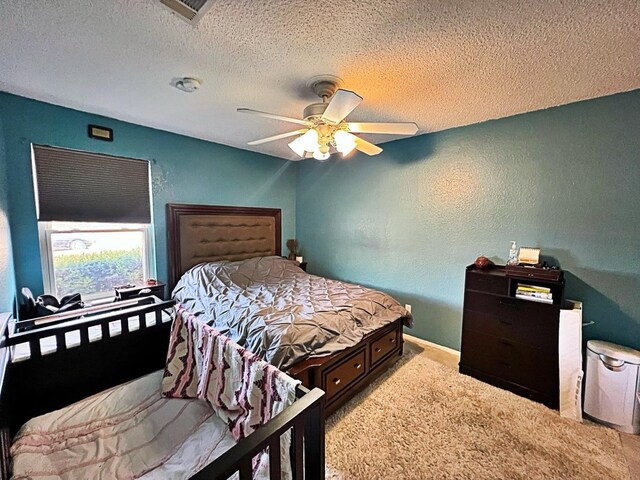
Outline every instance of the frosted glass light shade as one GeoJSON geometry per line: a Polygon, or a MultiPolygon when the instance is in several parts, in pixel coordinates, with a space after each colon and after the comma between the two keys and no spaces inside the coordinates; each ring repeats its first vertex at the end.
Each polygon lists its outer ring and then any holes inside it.
{"type": "Polygon", "coordinates": [[[318,132],[312,128],[302,135],[299,139],[304,150],[310,152],[314,152],[318,148],[319,144],[318,142],[319,138],[318,132]]]}
{"type": "Polygon", "coordinates": [[[355,140],[355,136],[343,130],[339,130],[334,133],[334,138],[337,150],[344,155],[346,155],[356,148],[357,145],[355,140]]]}
{"type": "Polygon", "coordinates": [[[327,152],[325,154],[318,149],[314,151],[313,156],[316,160],[318,160],[323,161],[328,159],[330,155],[331,154],[327,152]]]}
{"type": "Polygon", "coordinates": [[[305,151],[304,146],[303,146],[301,141],[301,137],[299,137],[294,140],[287,145],[299,156],[304,158],[305,151]]]}

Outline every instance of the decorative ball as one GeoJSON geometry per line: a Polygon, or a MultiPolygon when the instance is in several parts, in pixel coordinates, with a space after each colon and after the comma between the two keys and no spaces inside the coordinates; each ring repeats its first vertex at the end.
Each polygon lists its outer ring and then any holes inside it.
{"type": "Polygon", "coordinates": [[[494,266],[494,263],[488,258],[484,256],[480,256],[475,260],[474,265],[479,269],[488,269],[494,266]]]}

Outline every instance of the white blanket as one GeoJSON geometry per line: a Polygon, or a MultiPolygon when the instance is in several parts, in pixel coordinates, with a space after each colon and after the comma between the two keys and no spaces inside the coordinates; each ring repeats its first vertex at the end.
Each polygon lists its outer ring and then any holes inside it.
{"type": "Polygon", "coordinates": [[[57,411],[32,419],[24,425],[17,435],[11,449],[14,479],[166,479],[187,479],[235,444],[227,426],[214,413],[206,402],[199,400],[169,399],[161,396],[160,388],[162,375],[160,371],[105,391],[57,411]]]}

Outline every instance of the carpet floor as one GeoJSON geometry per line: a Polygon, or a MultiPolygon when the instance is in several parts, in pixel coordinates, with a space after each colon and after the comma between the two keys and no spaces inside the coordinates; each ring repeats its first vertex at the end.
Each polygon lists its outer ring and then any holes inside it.
{"type": "Polygon", "coordinates": [[[328,419],[326,444],[327,478],[332,480],[423,479],[629,479],[629,472],[617,432],[594,424],[580,424],[560,417],[558,413],[541,405],[461,374],[410,350],[393,368],[328,419]]]}

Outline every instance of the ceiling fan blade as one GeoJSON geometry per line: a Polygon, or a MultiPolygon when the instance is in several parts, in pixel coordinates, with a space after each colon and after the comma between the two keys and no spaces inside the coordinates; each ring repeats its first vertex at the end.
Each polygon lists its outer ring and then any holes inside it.
{"type": "Polygon", "coordinates": [[[253,114],[267,118],[289,122],[307,126],[311,126],[311,123],[307,121],[270,113],[255,110],[246,108],[238,108],[236,112],[242,113],[246,113],[253,114]]]}
{"type": "Polygon", "coordinates": [[[378,146],[371,143],[361,138],[356,136],[356,149],[368,155],[372,156],[380,153],[384,150],[378,146]]]}
{"type": "Polygon", "coordinates": [[[418,130],[417,124],[411,122],[389,123],[369,123],[349,122],[347,125],[350,132],[355,133],[393,134],[402,135],[415,135],[418,130]]]}
{"type": "Polygon", "coordinates": [[[298,130],[284,133],[249,142],[248,141],[248,145],[258,145],[281,139],[287,138],[292,136],[304,134],[308,129],[300,129],[298,130]]]}
{"type": "Polygon", "coordinates": [[[363,98],[351,91],[342,89],[338,89],[332,97],[324,113],[321,118],[324,121],[338,124],[358,106],[362,102],[363,98]]]}

